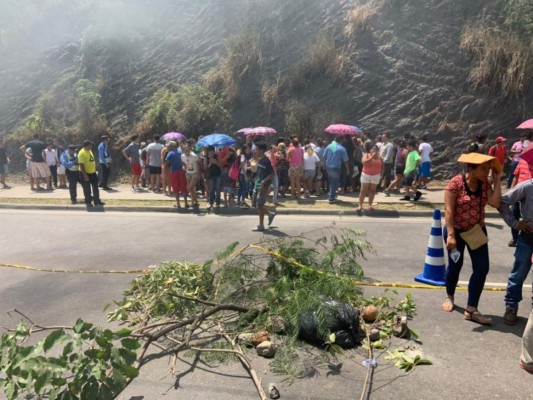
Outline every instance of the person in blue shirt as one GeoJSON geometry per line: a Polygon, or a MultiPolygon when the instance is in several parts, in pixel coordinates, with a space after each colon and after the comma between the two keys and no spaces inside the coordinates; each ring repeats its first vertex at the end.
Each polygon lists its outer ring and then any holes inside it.
{"type": "Polygon", "coordinates": [[[170,167],[171,174],[170,178],[173,191],[176,197],[176,205],[177,209],[181,208],[179,195],[183,193],[186,208],[188,208],[187,195],[187,187],[186,174],[183,169],[182,152],[178,147],[176,141],[169,141],[168,146],[169,150],[165,159],[166,165],[170,167]]]}
{"type": "Polygon", "coordinates": [[[98,147],[98,156],[100,167],[101,174],[100,175],[100,180],[99,187],[105,190],[113,190],[108,186],[108,182],[111,171],[111,161],[112,161],[109,148],[109,136],[105,135],[101,137],[101,142],[98,147]]]}
{"type": "Polygon", "coordinates": [[[337,191],[340,183],[341,169],[344,165],[347,174],[349,171],[348,155],[346,149],[341,144],[337,143],[336,137],[334,137],[331,143],[326,148],[324,152],[324,163],[328,176],[329,184],[330,188],[329,193],[329,203],[335,203],[336,201],[337,191]]]}
{"type": "Polygon", "coordinates": [[[66,176],[68,181],[69,187],[70,198],[72,204],[77,204],[77,185],[78,185],[80,176],[76,150],[75,146],[71,144],[68,147],[67,151],[64,151],[61,156],[60,162],[65,168],[66,176]]]}

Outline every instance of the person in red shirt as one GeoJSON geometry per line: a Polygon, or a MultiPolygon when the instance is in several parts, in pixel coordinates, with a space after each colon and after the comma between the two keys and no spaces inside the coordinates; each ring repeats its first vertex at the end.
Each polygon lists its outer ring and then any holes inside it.
{"type": "Polygon", "coordinates": [[[501,167],[503,168],[507,158],[507,150],[505,144],[506,140],[504,137],[500,136],[496,138],[496,144],[492,146],[489,150],[489,155],[497,158],[499,162],[501,167]]]}

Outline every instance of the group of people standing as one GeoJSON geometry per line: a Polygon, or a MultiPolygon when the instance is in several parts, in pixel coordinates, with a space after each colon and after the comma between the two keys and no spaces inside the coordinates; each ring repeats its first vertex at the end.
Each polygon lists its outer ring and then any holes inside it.
{"type": "MultiPolygon", "coordinates": [[[[35,139],[19,147],[27,162],[27,168],[30,180],[31,189],[36,191],[49,190],[68,187],[72,204],[77,204],[77,185],[81,184],[85,199],[86,207],[100,206],[104,205],[99,196],[99,185],[95,158],[92,151],[93,143],[87,140],[83,142],[83,146],[78,152],[75,145],[69,145],[65,150],[62,139],[42,141],[35,139]]],[[[109,188],[101,183],[100,187],[109,188]]]]}

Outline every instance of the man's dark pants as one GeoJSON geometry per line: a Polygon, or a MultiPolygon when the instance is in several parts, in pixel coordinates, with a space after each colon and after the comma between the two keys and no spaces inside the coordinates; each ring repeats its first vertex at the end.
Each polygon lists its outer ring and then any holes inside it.
{"type": "Polygon", "coordinates": [[[51,179],[54,187],[57,187],[58,182],[57,169],[57,165],[50,165],[49,167],[51,175],[51,179]]]}
{"type": "Polygon", "coordinates": [[[106,164],[100,163],[101,173],[101,180],[99,186],[99,187],[103,188],[107,188],[108,186],[108,182],[111,170],[111,167],[106,164]]]}
{"type": "Polygon", "coordinates": [[[78,171],[72,171],[68,169],[66,169],[66,174],[69,185],[70,198],[72,202],[77,200],[77,184],[79,183],[80,175],[78,171]]]}
{"type": "Polygon", "coordinates": [[[85,200],[85,204],[90,204],[94,199],[94,204],[98,204],[102,201],[100,201],[98,184],[98,178],[96,173],[88,174],[89,181],[85,181],[82,173],[80,173],[80,179],[83,189],[85,200]],[[92,196],[91,193],[91,186],[92,188],[92,196]]]}
{"type": "Polygon", "coordinates": [[[383,184],[383,188],[386,189],[389,187],[393,176],[394,164],[395,163],[384,163],[384,167],[383,184]]]}

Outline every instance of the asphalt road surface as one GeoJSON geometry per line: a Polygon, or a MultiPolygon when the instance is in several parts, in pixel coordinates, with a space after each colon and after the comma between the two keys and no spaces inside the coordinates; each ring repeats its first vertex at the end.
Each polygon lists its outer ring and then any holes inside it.
{"type": "MultiPolygon", "coordinates": [[[[165,260],[205,260],[235,240],[244,244],[259,241],[263,234],[253,231],[257,223],[257,217],[200,216],[148,213],[104,213],[0,210],[0,263],[69,270],[138,270],[165,260]]],[[[424,354],[434,362],[433,366],[419,368],[407,376],[402,376],[382,358],[375,374],[370,399],[491,399],[533,399],[531,377],[517,368],[521,336],[530,307],[530,288],[526,288],[520,313],[521,321],[516,327],[508,327],[500,320],[504,309],[502,292],[484,292],[479,309],[495,318],[494,327],[488,328],[464,321],[460,312],[448,314],[439,310],[445,292],[438,290],[412,290],[419,312],[411,326],[422,336],[424,354]]],[[[0,325],[13,325],[18,321],[7,316],[6,312],[16,308],[46,325],[70,325],[80,316],[89,321],[105,324],[103,307],[114,299],[119,299],[132,276],[126,275],[45,273],[0,267],[0,325]]],[[[363,261],[366,277],[386,282],[414,283],[413,277],[422,271],[431,222],[428,218],[396,218],[284,216],[276,219],[274,229],[266,234],[278,236],[298,234],[333,224],[364,229],[377,254],[363,261]]],[[[178,379],[168,376],[168,357],[156,358],[143,368],[141,375],[120,398],[133,400],[169,398],[190,399],[252,399],[258,396],[239,364],[213,368],[186,360],[179,364],[180,372],[178,379]]],[[[364,352],[356,349],[345,363],[339,376],[329,376],[325,373],[313,378],[299,380],[292,386],[281,384],[281,378],[267,373],[268,361],[254,359],[254,364],[265,382],[278,382],[283,399],[359,399],[365,373],[360,363],[364,352]]],[[[507,247],[510,233],[501,220],[489,220],[491,267],[488,283],[504,286],[512,262],[512,250],[507,247]]],[[[466,292],[457,292],[457,305],[465,306],[466,292]]],[[[460,279],[468,281],[470,265],[466,262],[460,279]]],[[[368,295],[380,295],[384,289],[366,288],[368,295]]]]}

